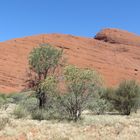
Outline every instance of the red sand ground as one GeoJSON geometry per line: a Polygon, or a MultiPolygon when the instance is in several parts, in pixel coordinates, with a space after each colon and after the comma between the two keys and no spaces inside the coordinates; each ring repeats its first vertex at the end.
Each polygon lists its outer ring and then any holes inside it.
{"type": "Polygon", "coordinates": [[[117,29],[105,29],[100,32],[96,35],[96,39],[92,38],[79,37],[70,35],[56,34],[48,34],[33,36],[22,38],[15,39],[0,43],[0,92],[9,93],[14,92],[18,92],[24,88],[24,84],[26,77],[26,72],[28,68],[28,55],[33,48],[42,43],[48,43],[58,48],[64,48],[64,54],[67,59],[68,63],[76,65],[80,67],[87,67],[93,69],[95,69],[101,73],[105,81],[105,84],[109,86],[113,86],[117,84],[124,79],[136,79],[140,82],[140,36],[130,33],[126,31],[122,31],[117,29]]]}

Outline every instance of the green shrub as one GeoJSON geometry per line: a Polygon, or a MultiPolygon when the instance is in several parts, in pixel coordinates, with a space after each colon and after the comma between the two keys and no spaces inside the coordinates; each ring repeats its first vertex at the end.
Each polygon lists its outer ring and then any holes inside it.
{"type": "Polygon", "coordinates": [[[31,113],[32,119],[37,120],[46,120],[47,118],[47,111],[44,109],[38,109],[36,110],[35,110],[31,113]]]}
{"type": "Polygon", "coordinates": [[[58,119],[61,120],[62,118],[62,114],[60,114],[60,109],[59,112],[55,106],[54,107],[41,109],[39,108],[35,110],[32,112],[31,113],[32,119],[39,120],[54,120],[58,119]]]}
{"type": "Polygon", "coordinates": [[[46,120],[56,120],[56,119],[58,120],[62,120],[64,116],[63,117],[61,113],[60,115],[60,112],[58,110],[54,109],[49,109],[46,114],[46,120]]]}
{"type": "Polygon", "coordinates": [[[6,100],[7,96],[6,94],[2,93],[0,93],[0,98],[2,98],[6,100]]]}
{"type": "Polygon", "coordinates": [[[6,102],[6,104],[13,103],[15,103],[15,100],[13,98],[7,97],[6,102]]]}
{"type": "Polygon", "coordinates": [[[88,108],[90,110],[94,112],[95,114],[100,115],[101,115],[111,110],[111,106],[112,107],[110,103],[104,99],[98,98],[100,99],[96,99],[92,100],[93,101],[89,103],[88,108]]]}
{"type": "Polygon", "coordinates": [[[6,100],[4,98],[0,97],[0,108],[5,104],[6,100]]]}
{"type": "Polygon", "coordinates": [[[0,93],[0,108],[5,104],[7,99],[7,95],[5,94],[0,93]]]}
{"type": "Polygon", "coordinates": [[[95,95],[94,93],[94,95],[90,100],[88,103],[88,105],[87,109],[91,110],[94,114],[101,115],[109,112],[113,110],[113,106],[107,99],[107,94],[105,93],[109,93],[107,91],[109,90],[104,88],[105,87],[100,87],[98,91],[98,93],[97,91],[95,95]]]}
{"type": "Polygon", "coordinates": [[[37,98],[33,97],[30,97],[24,100],[20,103],[27,111],[31,112],[37,109],[38,107],[38,102],[37,98]]]}
{"type": "Polygon", "coordinates": [[[115,90],[111,89],[107,90],[106,95],[106,97],[105,98],[113,104],[114,108],[122,114],[125,115],[130,115],[130,114],[134,109],[136,113],[136,109],[137,110],[140,99],[140,88],[137,82],[133,80],[129,80],[131,81],[124,81],[120,83],[119,87],[115,90]]]}
{"type": "Polygon", "coordinates": [[[24,118],[28,116],[29,115],[29,111],[28,113],[27,109],[20,105],[18,105],[15,109],[13,113],[14,116],[15,114],[15,117],[19,119],[20,118],[24,118]]]}
{"type": "Polygon", "coordinates": [[[8,96],[8,100],[12,103],[14,103],[18,104],[19,103],[28,97],[28,95],[27,94],[23,92],[24,93],[14,93],[8,96]]]}

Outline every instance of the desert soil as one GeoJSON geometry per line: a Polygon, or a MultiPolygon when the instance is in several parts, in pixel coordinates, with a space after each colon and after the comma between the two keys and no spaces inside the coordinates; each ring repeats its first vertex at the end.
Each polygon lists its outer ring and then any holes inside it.
{"type": "Polygon", "coordinates": [[[3,118],[9,118],[9,120],[5,127],[0,131],[0,140],[139,140],[140,136],[140,112],[136,113],[138,114],[133,114],[129,116],[113,115],[93,115],[84,113],[83,117],[82,115],[83,120],[78,121],[77,123],[64,121],[58,122],[60,121],[45,121],[47,120],[40,121],[28,119],[15,119],[13,115],[11,115],[12,110],[15,105],[10,105],[6,110],[1,108],[0,113],[0,119],[3,118]]]}

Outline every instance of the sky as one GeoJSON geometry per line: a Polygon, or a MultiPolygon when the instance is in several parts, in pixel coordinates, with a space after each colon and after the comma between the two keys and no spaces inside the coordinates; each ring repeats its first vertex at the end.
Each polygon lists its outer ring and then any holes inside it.
{"type": "Polygon", "coordinates": [[[94,37],[97,32],[104,28],[117,28],[130,31],[140,35],[140,0],[0,0],[0,42],[14,38],[24,37],[38,34],[51,33],[57,33],[70,34],[80,36],[90,37],[94,37]]]}

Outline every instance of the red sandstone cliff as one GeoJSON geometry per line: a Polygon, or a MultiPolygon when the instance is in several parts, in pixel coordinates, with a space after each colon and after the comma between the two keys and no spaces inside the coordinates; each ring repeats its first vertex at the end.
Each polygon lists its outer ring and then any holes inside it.
{"type": "Polygon", "coordinates": [[[48,34],[33,36],[22,38],[15,39],[0,43],[0,92],[7,92],[5,93],[16,92],[22,90],[25,81],[26,71],[28,68],[28,55],[32,49],[41,43],[48,43],[56,47],[64,48],[64,54],[67,59],[68,63],[76,65],[80,67],[88,67],[92,69],[96,69],[98,71],[102,74],[106,84],[110,86],[118,84],[121,80],[126,79],[136,79],[140,81],[140,36],[130,33],[126,31],[122,31],[117,29],[105,29],[100,32],[93,38],[87,38],[74,36],[70,35],[56,34],[48,34]]]}

